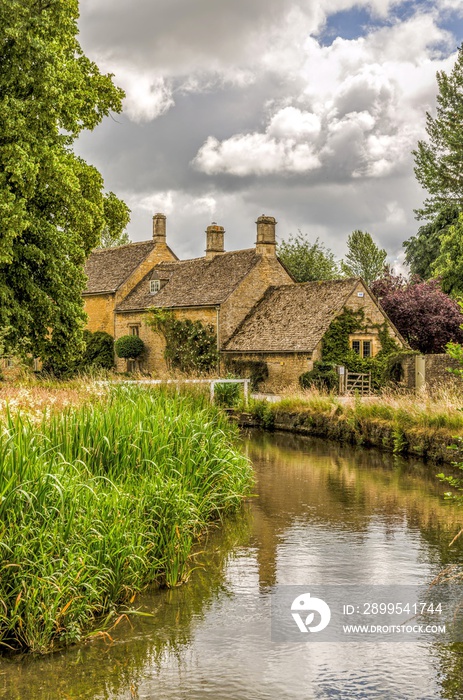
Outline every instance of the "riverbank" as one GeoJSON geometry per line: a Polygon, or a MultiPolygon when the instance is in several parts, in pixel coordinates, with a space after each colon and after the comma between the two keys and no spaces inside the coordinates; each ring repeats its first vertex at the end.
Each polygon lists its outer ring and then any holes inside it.
{"type": "Polygon", "coordinates": [[[373,397],[340,397],[312,392],[307,392],[303,394],[283,397],[277,402],[252,401],[246,410],[234,413],[241,427],[256,427],[266,430],[278,430],[325,438],[347,444],[369,446],[405,456],[413,456],[439,463],[450,463],[462,457],[463,452],[452,448],[463,435],[463,397],[456,393],[443,395],[439,397],[385,394],[373,397]]]}
{"type": "Polygon", "coordinates": [[[252,469],[236,444],[237,432],[221,412],[208,404],[207,399],[198,395],[122,387],[100,392],[93,389],[86,394],[59,395],[69,403],[41,413],[37,406],[5,408],[0,423],[0,524],[2,528],[2,553],[0,567],[0,647],[45,652],[82,638],[97,619],[110,618],[120,604],[132,604],[135,594],[150,584],[175,586],[188,576],[187,560],[198,537],[213,522],[236,510],[252,486],[252,469]]]}

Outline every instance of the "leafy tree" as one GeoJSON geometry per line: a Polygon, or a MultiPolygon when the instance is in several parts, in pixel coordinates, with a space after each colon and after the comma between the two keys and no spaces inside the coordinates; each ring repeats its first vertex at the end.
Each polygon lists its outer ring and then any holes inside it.
{"type": "Polygon", "coordinates": [[[463,293],[463,215],[460,215],[459,219],[444,232],[441,236],[440,243],[440,252],[432,267],[433,272],[440,277],[442,287],[444,291],[455,296],[463,293]]]}
{"type": "Polygon", "coordinates": [[[441,290],[438,280],[421,281],[417,278],[413,278],[409,281],[402,277],[388,276],[372,284],[372,290],[380,300],[382,306],[396,327],[412,348],[423,353],[438,353],[443,352],[448,342],[461,342],[463,338],[463,332],[460,327],[462,316],[458,304],[441,290]]]}
{"type": "Polygon", "coordinates": [[[346,276],[360,277],[369,285],[383,273],[385,267],[387,254],[386,250],[379,248],[374,242],[370,234],[359,230],[354,230],[349,236],[347,241],[348,251],[345,259],[341,263],[341,269],[346,276]]]}
{"type": "Polygon", "coordinates": [[[288,241],[284,241],[278,245],[277,253],[279,258],[297,282],[303,282],[319,280],[334,279],[339,277],[339,269],[333,253],[321,243],[319,243],[318,237],[313,244],[308,239],[306,235],[299,231],[297,237],[291,234],[288,241]]]}
{"type": "Polygon", "coordinates": [[[419,141],[417,149],[413,151],[415,162],[415,174],[418,181],[429,194],[422,209],[416,211],[418,218],[433,219],[444,209],[455,206],[459,211],[463,211],[463,44],[459,49],[457,59],[453,69],[448,76],[443,70],[436,74],[438,89],[436,118],[426,113],[426,130],[429,141],[419,141]]]}
{"type": "Polygon", "coordinates": [[[112,76],[101,74],[96,65],[85,56],[77,40],[78,0],[39,0],[28,2],[21,0],[3,0],[0,4],[1,47],[0,100],[0,328],[7,329],[5,340],[8,350],[23,349],[47,361],[55,357],[64,363],[79,354],[82,348],[82,328],[85,321],[82,298],[85,282],[83,263],[89,252],[99,244],[102,231],[114,223],[107,217],[109,209],[115,210],[114,196],[104,197],[102,178],[98,171],[73,153],[72,144],[83,129],[93,129],[110,111],[121,112],[123,92],[112,84],[112,76]]]}
{"type": "Polygon", "coordinates": [[[434,265],[441,252],[441,242],[442,236],[448,232],[450,226],[454,224],[458,221],[459,211],[457,207],[453,206],[448,206],[438,213],[433,220],[421,226],[416,235],[412,237],[403,243],[406,253],[405,261],[410,267],[410,271],[413,275],[417,275],[422,279],[430,279],[434,274],[434,265]]]}
{"type": "Polygon", "coordinates": [[[130,239],[128,234],[125,229],[130,220],[130,210],[124,202],[118,199],[113,192],[109,192],[104,199],[104,205],[105,225],[102,232],[100,241],[99,248],[109,248],[130,243],[130,239]]]}

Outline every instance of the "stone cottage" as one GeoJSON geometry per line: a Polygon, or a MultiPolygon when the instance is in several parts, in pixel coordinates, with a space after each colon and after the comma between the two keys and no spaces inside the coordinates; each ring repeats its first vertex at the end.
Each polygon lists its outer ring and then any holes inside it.
{"type": "Polygon", "coordinates": [[[91,332],[104,331],[116,338],[116,322],[115,311],[118,305],[144,276],[160,262],[170,262],[178,259],[166,243],[166,217],[162,214],[156,214],[153,218],[153,232],[152,239],[148,241],[127,244],[113,248],[94,250],[86,261],[85,272],[88,278],[87,286],[84,295],[84,307],[88,317],[87,327],[91,332]]]}
{"type": "Polygon", "coordinates": [[[222,347],[222,356],[230,361],[249,362],[266,362],[269,377],[261,388],[270,390],[279,389],[285,385],[297,383],[300,375],[312,369],[314,362],[322,358],[322,340],[331,323],[344,309],[363,310],[365,319],[362,332],[349,335],[349,346],[362,357],[375,356],[381,348],[379,329],[385,322],[390,336],[401,346],[405,345],[401,336],[382,310],[374,297],[360,278],[311,282],[270,287],[222,347]]]}
{"type": "MultiPolygon", "coordinates": [[[[153,331],[146,323],[150,307],[173,310],[179,319],[198,320],[214,329],[220,351],[237,327],[271,286],[293,284],[292,278],[276,256],[275,218],[262,215],[257,221],[257,239],[254,247],[244,250],[226,252],[224,246],[224,228],[215,224],[208,227],[206,233],[206,251],[204,257],[188,260],[179,260],[169,247],[166,240],[166,216],[157,213],[153,218],[153,240],[92,252],[86,265],[88,283],[84,298],[89,330],[94,331],[101,330],[110,333],[115,339],[128,334],[137,335],[144,341],[145,351],[139,365],[140,370],[161,377],[167,369],[164,357],[165,344],[161,336],[153,331]]],[[[117,359],[117,370],[135,369],[133,362],[117,359]]]]}

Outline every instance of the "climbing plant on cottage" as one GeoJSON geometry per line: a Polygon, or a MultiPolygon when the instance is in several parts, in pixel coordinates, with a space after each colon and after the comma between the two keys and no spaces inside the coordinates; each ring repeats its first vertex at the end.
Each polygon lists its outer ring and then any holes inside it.
{"type": "Polygon", "coordinates": [[[152,329],[164,338],[166,344],[164,355],[168,368],[177,369],[187,374],[207,374],[216,369],[218,361],[217,339],[213,326],[204,324],[200,321],[183,320],[176,318],[172,311],[161,309],[151,309],[148,324],[152,329]]]}
{"type": "Polygon", "coordinates": [[[389,358],[400,350],[399,344],[389,335],[387,322],[380,324],[371,324],[365,317],[365,313],[363,309],[354,310],[349,308],[344,308],[343,312],[332,321],[322,340],[322,361],[315,363],[314,369],[301,375],[299,380],[302,387],[307,388],[312,385],[331,390],[336,389],[335,365],[344,365],[348,371],[362,373],[371,372],[373,388],[378,389],[387,381],[388,377],[389,358]],[[380,350],[375,357],[362,357],[352,349],[350,342],[350,335],[367,331],[375,327],[381,346],[380,350]]]}

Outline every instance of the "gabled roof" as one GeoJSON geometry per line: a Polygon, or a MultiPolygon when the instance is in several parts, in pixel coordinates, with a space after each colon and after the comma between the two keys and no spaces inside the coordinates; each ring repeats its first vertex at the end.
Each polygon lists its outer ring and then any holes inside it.
{"type": "Polygon", "coordinates": [[[85,274],[89,277],[85,293],[92,293],[115,292],[142,262],[155,246],[153,239],[145,242],[132,243],[112,248],[94,250],[89,257],[85,266],[85,274]]]}
{"type": "Polygon", "coordinates": [[[310,282],[298,284],[270,287],[262,298],[252,309],[225,345],[226,351],[251,352],[255,351],[268,352],[312,352],[322,338],[334,317],[341,311],[360,280],[356,278],[342,280],[310,282]]]}
{"type": "Polygon", "coordinates": [[[215,306],[224,302],[261,258],[253,249],[220,254],[210,260],[203,258],[181,261],[159,263],[135,287],[119,305],[116,310],[123,311],[146,309],[153,307],[162,307],[167,308],[201,306],[215,306]],[[149,280],[153,278],[168,280],[157,294],[149,294],[149,280]]]}

